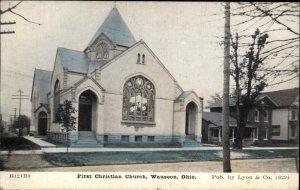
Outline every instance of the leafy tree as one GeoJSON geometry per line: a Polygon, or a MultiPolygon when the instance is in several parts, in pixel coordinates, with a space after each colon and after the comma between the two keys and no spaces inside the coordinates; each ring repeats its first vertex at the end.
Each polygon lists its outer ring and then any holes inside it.
{"type": "Polygon", "coordinates": [[[76,117],[73,116],[73,115],[76,111],[76,109],[72,106],[72,102],[68,100],[66,100],[62,103],[64,104],[60,104],[56,112],[55,118],[56,116],[56,120],[62,127],[64,132],[65,130],[67,134],[67,151],[68,153],[69,141],[69,132],[76,129],[75,125],[76,123],[76,117]]]}
{"type": "Polygon", "coordinates": [[[249,49],[243,56],[239,56],[238,51],[239,51],[238,34],[236,34],[235,42],[232,38],[232,44],[233,50],[230,57],[232,62],[231,73],[235,83],[236,114],[237,122],[237,139],[234,145],[236,149],[242,149],[243,145],[242,144],[244,132],[249,112],[253,108],[255,100],[257,97],[264,89],[267,85],[267,76],[271,73],[265,72],[259,72],[265,69],[264,57],[261,57],[261,53],[267,42],[268,34],[261,33],[258,28],[251,37],[252,38],[252,42],[249,49]]]}
{"type": "Polygon", "coordinates": [[[23,130],[26,128],[28,132],[30,128],[30,118],[25,115],[20,115],[13,123],[13,128],[18,129],[19,129],[19,136],[23,136],[23,130]]]}

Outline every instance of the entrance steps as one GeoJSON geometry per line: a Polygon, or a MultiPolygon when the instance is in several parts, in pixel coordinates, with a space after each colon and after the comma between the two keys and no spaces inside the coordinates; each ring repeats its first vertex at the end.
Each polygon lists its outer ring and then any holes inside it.
{"type": "Polygon", "coordinates": [[[198,142],[190,137],[186,137],[184,143],[183,141],[182,147],[201,147],[201,143],[198,142]]]}
{"type": "Polygon", "coordinates": [[[97,140],[95,136],[94,132],[90,131],[81,131],[79,132],[78,133],[78,141],[76,143],[72,144],[72,147],[103,147],[103,144],[100,144],[97,140]]]}

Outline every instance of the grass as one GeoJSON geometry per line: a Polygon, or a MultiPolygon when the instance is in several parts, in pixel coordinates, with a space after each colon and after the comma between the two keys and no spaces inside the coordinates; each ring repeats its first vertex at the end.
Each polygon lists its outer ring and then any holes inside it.
{"type": "Polygon", "coordinates": [[[1,137],[1,143],[0,150],[6,150],[10,151],[19,150],[36,150],[41,149],[41,147],[30,141],[22,137],[8,136],[10,137],[1,137]]]}
{"type": "MultiPolygon", "coordinates": [[[[100,152],[78,153],[58,153],[44,154],[44,159],[56,166],[76,166],[91,165],[114,164],[123,164],[146,163],[153,163],[174,162],[197,161],[218,161],[222,159],[221,154],[222,151],[212,150],[185,150],[181,151],[153,151],[131,152],[100,152]]],[[[274,158],[294,157],[298,154],[296,150],[246,150],[234,153],[241,153],[243,154],[234,159],[274,158]]]]}
{"type": "Polygon", "coordinates": [[[44,137],[46,138],[40,139],[42,140],[50,143],[56,145],[56,147],[66,147],[66,144],[64,143],[55,141],[51,139],[44,137]]]}
{"type": "Polygon", "coordinates": [[[298,147],[298,143],[294,140],[285,141],[275,140],[271,140],[273,141],[260,142],[256,142],[252,145],[254,146],[261,147],[298,147]]]}

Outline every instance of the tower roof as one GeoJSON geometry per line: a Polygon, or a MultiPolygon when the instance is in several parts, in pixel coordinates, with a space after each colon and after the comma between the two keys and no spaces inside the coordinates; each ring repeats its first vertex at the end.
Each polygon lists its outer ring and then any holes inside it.
{"type": "Polygon", "coordinates": [[[108,15],[105,20],[97,31],[96,33],[91,40],[88,45],[88,47],[92,45],[92,44],[98,37],[101,33],[104,33],[110,40],[119,45],[129,47],[133,45],[136,41],[131,32],[124,21],[119,12],[117,8],[113,8],[108,15]]]}

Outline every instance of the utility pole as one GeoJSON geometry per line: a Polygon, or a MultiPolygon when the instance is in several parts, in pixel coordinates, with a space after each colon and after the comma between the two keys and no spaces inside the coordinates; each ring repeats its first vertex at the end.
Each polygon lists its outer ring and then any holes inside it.
{"type": "Polygon", "coordinates": [[[21,114],[21,103],[23,99],[29,99],[29,95],[23,95],[24,92],[20,89],[18,91],[19,94],[13,95],[12,94],[13,98],[11,99],[18,99],[19,101],[19,118],[21,114]]]}
{"type": "Polygon", "coordinates": [[[14,117],[14,121],[16,121],[16,112],[17,108],[12,109],[14,110],[14,115],[11,115],[14,117]]]}
{"type": "MultiPolygon", "coordinates": [[[[7,22],[1,22],[0,25],[12,25],[17,23],[14,21],[9,21],[7,22]]],[[[0,31],[0,34],[11,34],[16,32],[12,30],[7,30],[9,31],[0,31]]]]}
{"type": "Polygon", "coordinates": [[[222,127],[223,147],[223,172],[231,172],[230,153],[229,132],[229,91],[230,69],[230,4],[229,2],[225,2],[225,13],[224,44],[224,68],[223,70],[224,74],[223,93],[223,97],[222,118],[222,127]]]}

